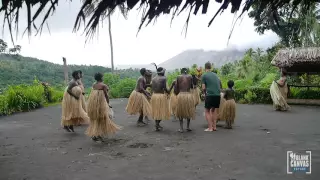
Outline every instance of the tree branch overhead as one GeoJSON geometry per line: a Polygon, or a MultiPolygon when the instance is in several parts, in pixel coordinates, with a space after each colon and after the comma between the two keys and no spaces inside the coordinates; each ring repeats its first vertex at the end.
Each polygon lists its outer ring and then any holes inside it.
{"type": "MultiPolygon", "coordinates": [[[[199,9],[202,8],[201,14],[207,14],[210,0],[81,0],[82,6],[77,15],[74,26],[74,31],[78,31],[83,21],[87,37],[92,37],[96,32],[102,18],[109,14],[117,7],[122,7],[119,9],[126,9],[122,13],[132,9],[137,5],[146,8],[146,10],[142,17],[141,23],[139,29],[139,31],[144,24],[147,26],[152,20],[156,20],[160,16],[164,14],[172,14],[172,19],[180,14],[176,11],[193,11],[194,16],[199,13],[199,9]],[[190,10],[186,8],[190,6],[190,10]]],[[[33,28],[37,33],[42,31],[43,25],[45,25],[50,15],[54,14],[56,7],[58,6],[59,0],[2,0],[0,11],[0,13],[4,15],[3,27],[8,25],[12,40],[13,40],[12,33],[15,29],[17,33],[18,31],[19,16],[26,16],[26,15],[19,12],[23,6],[27,8],[27,24],[26,30],[29,36],[32,34],[33,28]],[[39,26],[35,25],[35,20],[38,19],[41,12],[45,14],[39,26]],[[12,28],[14,24],[16,28],[12,28]],[[49,8],[44,8],[49,5],[49,8]]],[[[261,10],[267,7],[271,7],[268,16],[273,16],[277,19],[277,10],[290,3],[295,5],[302,4],[305,8],[309,8],[311,3],[318,2],[317,0],[307,0],[309,1],[301,0],[216,0],[214,1],[221,4],[220,8],[218,11],[209,23],[209,27],[219,13],[222,12],[231,6],[231,13],[235,13],[241,9],[241,15],[249,10],[253,6],[257,6],[259,10],[261,10]],[[240,6],[242,2],[245,6],[240,6]]],[[[189,19],[189,15],[185,26],[188,27],[189,19]]]]}

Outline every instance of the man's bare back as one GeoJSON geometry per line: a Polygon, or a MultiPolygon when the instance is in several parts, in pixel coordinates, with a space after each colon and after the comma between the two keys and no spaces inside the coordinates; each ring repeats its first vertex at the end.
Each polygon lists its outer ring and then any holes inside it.
{"type": "Polygon", "coordinates": [[[176,89],[175,87],[176,92],[175,93],[177,94],[181,92],[190,92],[190,88],[191,89],[193,85],[192,76],[187,74],[182,74],[181,76],[180,74],[177,78],[176,85],[176,89]]]}
{"type": "Polygon", "coordinates": [[[135,91],[145,94],[148,98],[150,98],[150,94],[146,91],[146,80],[144,76],[140,76],[138,80],[137,79],[137,83],[136,86],[135,91]]]}
{"type": "Polygon", "coordinates": [[[164,94],[165,92],[167,93],[170,91],[167,88],[167,81],[165,76],[159,76],[159,75],[155,77],[152,80],[152,91],[155,93],[159,93],[164,94]]]}

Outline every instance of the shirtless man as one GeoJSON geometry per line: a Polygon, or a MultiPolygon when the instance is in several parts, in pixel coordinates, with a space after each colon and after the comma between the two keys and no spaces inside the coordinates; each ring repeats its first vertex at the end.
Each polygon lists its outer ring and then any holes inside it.
{"type": "Polygon", "coordinates": [[[140,126],[146,125],[145,121],[144,123],[143,121],[143,117],[146,116],[151,115],[151,107],[149,102],[148,101],[151,97],[150,93],[147,91],[146,90],[146,78],[145,78],[147,70],[144,68],[143,67],[140,71],[141,76],[138,78],[135,89],[131,94],[129,98],[126,110],[130,115],[138,114],[140,115],[137,122],[137,125],[140,126]],[[144,114],[144,112],[148,113],[149,114],[144,114]]]}
{"type": "Polygon", "coordinates": [[[192,76],[187,74],[187,68],[182,68],[181,71],[181,75],[178,76],[176,81],[175,92],[176,96],[177,94],[177,104],[176,115],[180,122],[180,128],[178,131],[182,133],[184,131],[183,128],[183,119],[187,119],[187,131],[191,131],[190,126],[190,118],[194,119],[195,113],[194,99],[192,94],[190,91],[193,85],[192,76]]]}
{"type": "Polygon", "coordinates": [[[170,117],[169,102],[166,94],[164,93],[170,94],[170,92],[167,88],[167,80],[165,76],[165,69],[161,67],[160,66],[157,70],[157,76],[152,79],[152,91],[153,93],[151,98],[151,102],[153,118],[154,119],[156,123],[155,128],[156,126],[156,131],[160,131],[164,128],[160,125],[161,120],[168,120],[170,117]],[[163,101],[161,102],[159,104],[159,101],[163,101]],[[161,118],[165,118],[166,119],[161,119],[161,118]]]}

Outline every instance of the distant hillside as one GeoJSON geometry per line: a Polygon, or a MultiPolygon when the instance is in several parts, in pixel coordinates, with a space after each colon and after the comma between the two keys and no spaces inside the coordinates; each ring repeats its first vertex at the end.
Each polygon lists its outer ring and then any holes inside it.
{"type": "MultiPolygon", "coordinates": [[[[4,88],[9,85],[24,84],[28,84],[32,83],[35,77],[41,81],[47,82],[52,85],[57,86],[62,86],[64,81],[63,66],[59,64],[55,64],[50,62],[29,57],[25,57],[18,55],[0,54],[0,88],[4,88]]],[[[68,65],[69,71],[69,78],[71,78],[71,72],[75,70],[81,70],[84,74],[84,78],[83,80],[86,87],[90,87],[94,81],[93,75],[97,72],[105,73],[107,72],[111,72],[110,68],[100,66],[72,65],[68,65]]],[[[117,71],[122,78],[127,77],[131,77],[135,78],[139,76],[139,71],[132,69],[127,70],[121,70],[117,71]]]]}
{"type": "Polygon", "coordinates": [[[183,52],[164,62],[159,65],[169,70],[171,70],[183,67],[189,67],[193,65],[193,64],[197,64],[199,66],[204,66],[205,63],[209,61],[213,63],[214,63],[215,67],[218,68],[227,63],[232,62],[233,62],[242,58],[245,52],[246,51],[241,51],[233,49],[220,51],[205,51],[201,49],[202,50],[188,50],[183,52]]]}

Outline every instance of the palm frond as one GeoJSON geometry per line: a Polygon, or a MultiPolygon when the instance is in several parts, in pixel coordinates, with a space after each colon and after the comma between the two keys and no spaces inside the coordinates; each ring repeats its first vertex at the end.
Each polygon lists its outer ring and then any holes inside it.
{"type": "MultiPolygon", "coordinates": [[[[148,25],[159,17],[164,14],[172,14],[172,18],[179,15],[178,10],[181,12],[188,10],[185,8],[190,7],[189,12],[193,11],[194,16],[198,14],[200,8],[202,7],[202,14],[206,14],[208,9],[209,0],[186,0],[183,4],[183,0],[105,0],[81,0],[82,5],[77,15],[73,30],[78,31],[82,23],[84,24],[86,36],[89,38],[93,36],[97,31],[99,25],[102,20],[113,12],[118,6],[122,14],[126,17],[128,11],[132,9],[140,2],[140,7],[144,7],[146,10],[142,17],[142,19],[138,31],[142,28],[142,25],[148,25]]],[[[8,26],[12,41],[13,41],[13,37],[12,32],[15,30],[17,34],[19,30],[18,24],[19,24],[19,16],[27,16],[27,24],[26,31],[30,37],[32,33],[32,29],[36,29],[36,34],[40,33],[48,20],[49,16],[53,14],[58,4],[59,0],[2,0],[1,3],[0,14],[4,14],[4,20],[3,27],[8,26]],[[41,12],[45,14],[39,26],[35,25],[35,20],[38,19],[41,12]],[[23,6],[27,8],[27,14],[20,14],[20,10],[23,6]],[[32,15],[33,9],[35,13],[32,15]]],[[[218,14],[223,12],[231,5],[231,13],[237,12],[240,8],[243,1],[244,5],[242,8],[240,16],[249,10],[253,6],[257,6],[261,10],[267,7],[271,7],[266,16],[275,18],[277,23],[280,17],[277,13],[277,10],[292,2],[297,7],[300,3],[306,8],[310,8],[310,4],[318,2],[318,0],[292,0],[294,1],[287,0],[283,1],[275,0],[214,0],[222,5],[221,6],[209,23],[209,27],[218,14]]],[[[188,16],[185,27],[188,28],[190,16],[188,16]]]]}

